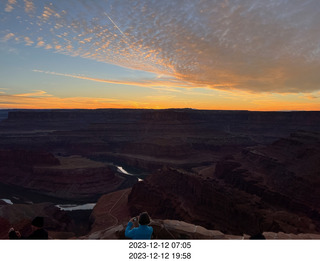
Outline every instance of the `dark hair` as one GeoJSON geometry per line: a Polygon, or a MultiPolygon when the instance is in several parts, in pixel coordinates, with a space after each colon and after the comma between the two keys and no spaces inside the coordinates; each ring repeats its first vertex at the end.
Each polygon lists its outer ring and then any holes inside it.
{"type": "Polygon", "coordinates": [[[144,212],[140,214],[139,217],[139,224],[144,225],[148,225],[150,222],[150,218],[147,212],[144,212]]]}
{"type": "Polygon", "coordinates": [[[36,227],[41,228],[44,226],[44,218],[42,217],[37,216],[39,217],[34,218],[31,224],[36,227]]]}
{"type": "Polygon", "coordinates": [[[13,230],[9,232],[9,239],[19,239],[18,235],[17,235],[16,231],[13,230]]]}

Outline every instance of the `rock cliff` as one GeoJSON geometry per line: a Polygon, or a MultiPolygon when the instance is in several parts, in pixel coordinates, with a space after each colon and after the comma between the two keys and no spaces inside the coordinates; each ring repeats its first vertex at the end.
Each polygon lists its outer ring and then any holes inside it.
{"type": "MultiPolygon", "coordinates": [[[[130,204],[126,204],[128,196],[132,190],[129,189],[110,193],[101,197],[97,203],[92,213],[91,218],[92,223],[91,230],[87,235],[80,238],[82,239],[125,239],[125,229],[128,221],[131,217],[129,213],[130,204]]],[[[152,216],[152,220],[150,224],[154,231],[152,239],[236,239],[240,240],[245,239],[249,239],[250,235],[244,233],[235,235],[230,233],[223,233],[218,230],[213,230],[197,225],[180,220],[164,219],[157,219],[152,216]]],[[[320,233],[291,233],[262,231],[266,239],[320,239],[320,233]]]]}
{"type": "Polygon", "coordinates": [[[320,151],[319,153],[320,112],[268,112],[180,110],[109,110],[36,110],[8,111],[8,118],[0,122],[0,196],[9,200],[5,193],[34,193],[35,197],[45,196],[67,200],[80,200],[97,199],[100,195],[109,193],[105,198],[109,210],[96,208],[91,215],[93,225],[91,234],[121,226],[131,216],[147,210],[155,220],[180,220],[228,235],[254,234],[263,231],[277,233],[318,233],[320,229],[319,221],[320,151]],[[125,192],[117,190],[126,188],[136,182],[118,174],[112,162],[116,165],[127,166],[148,177],[134,185],[132,189],[125,192]]]}
{"type": "Polygon", "coordinates": [[[229,153],[247,146],[252,146],[261,143],[268,143],[298,130],[315,131],[320,131],[319,123],[320,117],[320,112],[260,112],[238,111],[211,111],[182,109],[156,110],[146,110],[105,109],[101,110],[33,110],[9,111],[8,118],[0,123],[0,144],[2,148],[11,149],[44,149],[55,154],[72,155],[78,154],[88,157],[102,159],[106,161],[116,161],[129,164],[133,167],[141,168],[145,171],[154,170],[164,165],[180,167],[200,166],[205,162],[217,160],[229,153]]]}
{"type": "Polygon", "coordinates": [[[130,214],[135,215],[144,209],[148,211],[154,218],[162,218],[177,219],[200,225],[210,229],[217,229],[225,233],[236,234],[253,234],[263,231],[268,231],[292,233],[318,233],[320,229],[319,188],[319,165],[320,153],[319,149],[320,134],[300,132],[292,134],[289,138],[279,140],[268,146],[260,146],[245,149],[240,153],[220,161],[203,176],[196,172],[189,172],[169,168],[153,173],[142,182],[135,184],[129,197],[130,214]]]}
{"type": "Polygon", "coordinates": [[[26,237],[32,233],[31,222],[36,216],[40,216],[44,217],[45,229],[49,231],[49,235],[53,238],[68,238],[74,236],[75,226],[74,222],[72,220],[65,212],[61,211],[51,203],[42,203],[38,204],[22,204],[4,205],[0,206],[0,239],[8,239],[8,230],[12,227],[16,230],[20,231],[23,237],[26,237]]]}
{"type": "Polygon", "coordinates": [[[0,183],[8,185],[13,185],[22,190],[28,190],[36,192],[37,194],[51,196],[55,198],[60,198],[64,200],[85,200],[96,199],[101,195],[118,189],[125,179],[117,175],[114,168],[103,163],[95,162],[79,156],[61,157],[55,157],[49,153],[15,150],[11,151],[7,150],[5,151],[0,151],[0,183]]]}

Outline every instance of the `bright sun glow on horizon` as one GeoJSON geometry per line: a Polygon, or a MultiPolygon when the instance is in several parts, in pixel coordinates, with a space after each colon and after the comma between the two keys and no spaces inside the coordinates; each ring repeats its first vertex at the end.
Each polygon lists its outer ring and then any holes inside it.
{"type": "Polygon", "coordinates": [[[42,109],[75,108],[193,108],[197,109],[279,111],[289,110],[320,110],[320,3],[316,0],[299,1],[271,0],[235,0],[137,1],[121,0],[99,1],[64,1],[8,0],[0,2],[0,78],[0,108],[42,109]]]}

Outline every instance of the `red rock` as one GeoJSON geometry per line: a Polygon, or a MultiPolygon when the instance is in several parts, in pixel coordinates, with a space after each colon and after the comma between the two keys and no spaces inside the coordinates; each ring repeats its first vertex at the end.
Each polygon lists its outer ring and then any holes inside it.
{"type": "Polygon", "coordinates": [[[126,189],[104,195],[99,199],[91,214],[90,219],[92,223],[91,229],[91,233],[101,230],[108,230],[114,227],[116,227],[124,222],[128,222],[130,218],[130,214],[127,206],[128,196],[132,189],[126,189]]]}
{"type": "Polygon", "coordinates": [[[114,168],[102,163],[89,160],[79,156],[63,157],[55,158],[52,154],[47,153],[20,151],[3,151],[0,154],[0,183],[17,186],[26,189],[33,190],[40,194],[64,199],[73,199],[80,200],[97,198],[101,195],[115,190],[120,187],[124,179],[116,175],[114,168]]]}
{"type": "Polygon", "coordinates": [[[9,221],[7,219],[0,217],[0,239],[8,239],[8,232],[11,227],[11,225],[9,221]]]}
{"type": "Polygon", "coordinates": [[[24,204],[17,204],[2,206],[0,206],[0,232],[1,238],[7,238],[9,228],[14,227],[14,229],[21,232],[22,236],[26,237],[32,232],[31,225],[31,221],[37,216],[43,216],[44,218],[45,227],[48,231],[63,232],[67,232],[72,233],[75,228],[73,222],[69,216],[65,212],[61,211],[51,203],[42,203],[40,204],[34,204],[30,205],[24,204]]]}

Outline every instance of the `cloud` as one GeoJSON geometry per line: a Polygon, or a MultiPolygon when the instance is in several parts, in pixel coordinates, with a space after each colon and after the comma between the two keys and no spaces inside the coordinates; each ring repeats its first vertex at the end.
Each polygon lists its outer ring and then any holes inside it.
{"type": "Polygon", "coordinates": [[[28,46],[30,46],[35,42],[33,41],[27,36],[25,37],[24,38],[25,44],[28,46]]]}
{"type": "Polygon", "coordinates": [[[304,96],[305,98],[311,100],[315,100],[320,98],[320,92],[316,93],[314,93],[306,94],[304,96]]]}
{"type": "MultiPolygon", "coordinates": [[[[312,92],[320,89],[320,76],[318,72],[320,67],[320,6],[318,0],[293,1],[279,0],[233,0],[173,1],[169,0],[155,1],[131,1],[127,0],[93,1],[89,3],[85,1],[41,1],[41,5],[38,1],[25,0],[25,10],[13,0],[9,0],[2,15],[6,18],[10,18],[13,8],[21,8],[26,14],[23,18],[25,22],[11,29],[12,33],[25,39],[25,45],[32,45],[36,42],[38,46],[60,53],[113,64],[137,70],[141,70],[165,75],[188,83],[187,87],[206,87],[222,90],[244,90],[250,92],[291,93],[312,92]],[[44,45],[36,39],[43,36],[44,45]],[[36,15],[31,17],[27,14],[32,10],[36,15]],[[35,30],[24,30],[30,26],[35,30]]],[[[7,32],[4,38],[12,39],[7,32]]]]}
{"type": "Polygon", "coordinates": [[[48,97],[53,96],[49,94],[45,91],[41,90],[35,90],[35,91],[31,93],[27,93],[17,94],[14,96],[19,97],[48,97]]]}
{"type": "Polygon", "coordinates": [[[117,99],[97,97],[57,97],[47,93],[44,91],[39,90],[32,93],[6,94],[0,93],[0,108],[9,108],[32,109],[36,108],[39,109],[48,109],[63,108],[67,109],[82,108],[92,109],[101,108],[122,108],[124,107],[129,108],[144,107],[146,103],[142,103],[135,101],[121,100],[117,99]]]}
{"type": "Polygon", "coordinates": [[[11,12],[14,8],[13,6],[16,4],[16,0],[8,0],[7,4],[5,8],[6,13],[7,12],[11,12]]]}
{"type": "Polygon", "coordinates": [[[48,43],[45,47],[45,49],[52,49],[53,47],[49,44],[48,43]]]}
{"type": "Polygon", "coordinates": [[[25,12],[28,13],[33,12],[35,8],[33,2],[28,0],[24,0],[25,6],[25,12]]]}
{"type": "Polygon", "coordinates": [[[45,42],[44,41],[40,41],[37,43],[37,47],[41,47],[45,45],[45,42]]]}
{"type": "MultiPolygon", "coordinates": [[[[157,89],[157,87],[165,87],[166,90],[169,90],[170,87],[193,87],[190,83],[182,81],[172,78],[157,78],[153,79],[136,81],[132,80],[117,80],[105,79],[89,77],[87,76],[70,74],[54,72],[40,70],[34,69],[33,72],[49,74],[49,75],[53,75],[73,78],[92,81],[113,84],[130,85],[142,87],[148,87],[157,89]]],[[[178,93],[178,90],[174,89],[171,90],[178,93]]],[[[160,91],[163,88],[159,88],[160,91]]]]}
{"type": "Polygon", "coordinates": [[[6,42],[7,41],[14,37],[15,35],[12,33],[7,33],[2,39],[2,41],[6,42]]]}

